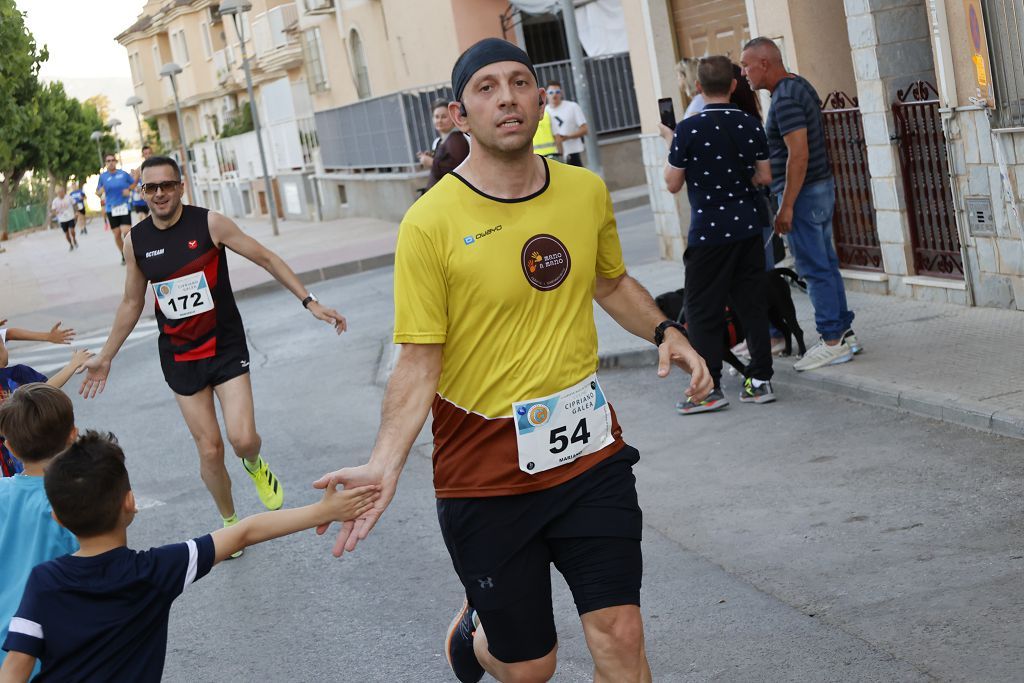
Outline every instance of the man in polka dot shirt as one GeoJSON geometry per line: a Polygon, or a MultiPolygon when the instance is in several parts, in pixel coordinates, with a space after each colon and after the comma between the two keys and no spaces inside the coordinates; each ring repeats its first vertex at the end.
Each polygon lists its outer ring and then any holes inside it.
{"type": "Polygon", "coordinates": [[[770,382],[773,370],[767,317],[761,289],[765,267],[762,229],[770,225],[770,218],[756,186],[771,184],[771,175],[767,139],[759,121],[730,104],[730,96],[736,85],[731,61],[722,55],[703,58],[698,67],[698,80],[706,102],[703,112],[679,123],[674,132],[662,124],[662,133],[670,148],[664,176],[669,192],[678,192],[685,182],[692,210],[685,261],[685,314],[691,343],[705,360],[715,382],[715,389],[705,400],[696,403],[686,399],[676,405],[681,415],[719,410],[729,404],[720,386],[726,304],[730,306],[743,324],[751,357],[740,398],[741,402],[766,403],[776,400],[770,382]]]}

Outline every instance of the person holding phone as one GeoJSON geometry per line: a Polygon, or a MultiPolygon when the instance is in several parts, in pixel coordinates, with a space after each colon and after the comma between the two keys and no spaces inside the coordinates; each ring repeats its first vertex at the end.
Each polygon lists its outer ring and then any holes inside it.
{"type": "Polygon", "coordinates": [[[692,212],[685,261],[685,315],[692,345],[705,360],[714,381],[714,390],[703,401],[688,397],[676,404],[678,413],[686,415],[719,410],[730,403],[720,388],[726,304],[730,305],[743,323],[751,358],[739,398],[741,402],[766,403],[776,400],[770,380],[773,372],[768,323],[761,288],[765,263],[762,230],[770,221],[764,202],[758,201],[760,187],[771,183],[767,138],[759,120],[730,102],[737,85],[731,61],[725,55],[702,58],[698,67],[698,80],[706,101],[704,111],[677,124],[674,131],[663,124],[660,130],[670,149],[664,175],[668,191],[676,194],[686,183],[692,212]]]}

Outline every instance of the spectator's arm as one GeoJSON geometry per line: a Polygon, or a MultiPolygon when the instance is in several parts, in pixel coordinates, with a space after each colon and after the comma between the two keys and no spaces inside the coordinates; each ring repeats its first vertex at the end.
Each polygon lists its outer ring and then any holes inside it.
{"type": "Polygon", "coordinates": [[[756,186],[770,186],[772,178],[771,173],[770,161],[766,160],[757,160],[755,167],[755,172],[752,178],[752,183],[756,186]]]}
{"type": "Polygon", "coordinates": [[[679,148],[683,145],[678,132],[659,122],[659,131],[669,148],[668,160],[665,166],[663,175],[667,190],[674,194],[680,191],[685,182],[685,153],[681,153],[679,148]]]}
{"type": "Polygon", "coordinates": [[[587,123],[583,123],[578,129],[575,133],[566,136],[564,137],[571,138],[583,138],[589,131],[587,123]]]}
{"type": "Polygon", "coordinates": [[[806,128],[800,128],[785,135],[784,139],[788,152],[788,159],[786,169],[786,182],[782,200],[782,206],[790,209],[794,207],[798,195],[804,183],[808,166],[809,152],[806,128]]]}

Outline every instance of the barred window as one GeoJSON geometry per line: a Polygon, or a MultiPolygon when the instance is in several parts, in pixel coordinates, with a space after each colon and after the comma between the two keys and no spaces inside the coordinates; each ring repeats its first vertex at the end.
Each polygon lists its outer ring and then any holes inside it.
{"type": "Polygon", "coordinates": [[[1024,0],[982,0],[986,28],[992,65],[989,77],[992,84],[996,106],[994,125],[1005,128],[1024,126],[1024,0]]]}
{"type": "Polygon", "coordinates": [[[303,49],[307,72],[307,81],[309,85],[310,92],[315,93],[327,91],[329,86],[324,65],[320,30],[318,27],[304,32],[303,49]]]}

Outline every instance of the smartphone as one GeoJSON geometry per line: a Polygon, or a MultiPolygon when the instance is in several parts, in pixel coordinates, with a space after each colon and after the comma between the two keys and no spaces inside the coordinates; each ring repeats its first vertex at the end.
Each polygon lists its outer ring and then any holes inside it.
{"type": "Polygon", "coordinates": [[[672,98],[662,98],[658,100],[658,105],[661,123],[674,130],[676,125],[673,102],[672,98]]]}

